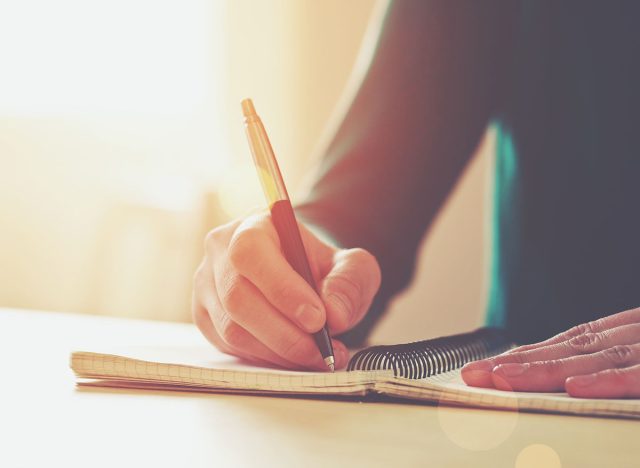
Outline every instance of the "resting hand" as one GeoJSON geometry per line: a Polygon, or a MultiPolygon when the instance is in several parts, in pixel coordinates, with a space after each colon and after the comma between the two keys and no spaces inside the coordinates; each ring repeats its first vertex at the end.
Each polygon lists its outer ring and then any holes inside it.
{"type": "MultiPolygon", "coordinates": [[[[274,364],[281,367],[326,370],[326,366],[310,334],[321,329],[326,321],[332,334],[344,332],[358,323],[367,311],[380,284],[380,271],[375,257],[361,249],[341,250],[323,242],[303,225],[298,223],[312,271],[321,292],[320,297],[288,263],[281,251],[278,237],[269,214],[261,214],[232,222],[215,229],[208,234],[205,243],[206,254],[194,277],[193,303],[192,310],[194,321],[207,339],[220,350],[261,364],[274,364]]],[[[344,367],[349,359],[347,349],[340,341],[333,340],[336,368],[344,367]]]]}
{"type": "Polygon", "coordinates": [[[571,396],[590,398],[640,398],[640,307],[574,327],[567,331],[540,343],[518,347],[493,358],[469,363],[462,370],[462,377],[469,386],[492,387],[503,390],[542,392],[567,391],[571,396]]]}

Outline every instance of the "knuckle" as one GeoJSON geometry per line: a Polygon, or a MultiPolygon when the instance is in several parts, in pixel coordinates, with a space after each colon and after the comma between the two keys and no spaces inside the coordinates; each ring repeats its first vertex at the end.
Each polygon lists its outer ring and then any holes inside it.
{"type": "Polygon", "coordinates": [[[220,299],[225,308],[230,314],[234,314],[243,308],[246,298],[245,289],[239,277],[230,280],[224,289],[220,299]]]}
{"type": "Polygon", "coordinates": [[[578,325],[574,328],[576,332],[576,335],[582,335],[596,332],[595,327],[594,327],[592,322],[587,322],[578,325]]]}
{"type": "Polygon", "coordinates": [[[205,308],[201,306],[194,301],[191,312],[192,317],[193,321],[198,328],[198,329],[202,330],[206,327],[207,321],[211,319],[208,317],[208,313],[205,308]]]}
{"type": "Polygon", "coordinates": [[[631,347],[627,345],[617,345],[607,349],[603,352],[605,359],[611,363],[616,366],[623,366],[631,361],[633,353],[633,351],[631,347]]]}
{"type": "Polygon", "coordinates": [[[597,333],[585,333],[574,337],[567,341],[567,345],[574,351],[580,353],[587,353],[591,350],[596,347],[602,342],[602,338],[601,334],[597,333]]]}
{"type": "Polygon", "coordinates": [[[205,256],[200,263],[194,272],[192,278],[192,284],[195,290],[199,290],[203,288],[207,288],[211,286],[211,282],[214,276],[213,265],[212,265],[210,257],[205,256]]]}
{"type": "Polygon", "coordinates": [[[218,349],[224,352],[228,352],[229,350],[225,343],[222,341],[212,327],[212,321],[208,310],[196,304],[193,305],[192,312],[193,320],[195,324],[209,342],[215,346],[218,349]]]}
{"type": "Polygon", "coordinates": [[[562,341],[567,341],[575,337],[590,333],[596,333],[597,331],[596,327],[594,326],[594,322],[589,322],[576,325],[572,327],[566,331],[556,336],[564,340],[562,341]]]}
{"type": "Polygon", "coordinates": [[[563,360],[556,359],[544,361],[543,366],[544,371],[549,375],[556,375],[562,372],[564,365],[563,360]]]}
{"type": "Polygon", "coordinates": [[[216,229],[210,231],[205,235],[204,242],[204,250],[208,252],[213,246],[216,241],[216,229]]]}
{"type": "Polygon", "coordinates": [[[196,269],[192,277],[192,281],[194,288],[198,289],[199,288],[203,285],[204,279],[204,270],[206,262],[203,260],[200,264],[196,269]]]}
{"type": "Polygon", "coordinates": [[[241,348],[243,344],[245,335],[243,329],[236,323],[232,321],[230,317],[226,315],[220,327],[220,335],[223,340],[230,346],[236,348],[241,348]]]}
{"type": "Polygon", "coordinates": [[[260,233],[254,228],[248,228],[237,233],[231,240],[228,251],[228,256],[230,264],[237,270],[243,270],[248,263],[252,261],[252,254],[257,243],[260,237],[260,233]]]}
{"type": "Polygon", "coordinates": [[[222,227],[218,227],[206,233],[204,240],[204,251],[209,254],[214,251],[219,242],[220,234],[222,227]]]}
{"type": "Polygon", "coordinates": [[[611,327],[607,324],[606,317],[598,319],[587,323],[591,331],[591,333],[604,333],[611,327]]]}

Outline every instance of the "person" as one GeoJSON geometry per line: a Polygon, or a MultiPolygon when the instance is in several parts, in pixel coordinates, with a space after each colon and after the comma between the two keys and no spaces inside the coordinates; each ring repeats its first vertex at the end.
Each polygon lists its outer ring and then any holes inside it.
{"type": "Polygon", "coordinates": [[[195,276],[193,316],[201,332],[219,349],[254,361],[292,368],[325,368],[310,334],[327,322],[333,335],[337,367],[344,366],[349,358],[346,346],[362,343],[392,297],[407,285],[413,273],[418,245],[464,169],[488,125],[496,130],[496,147],[492,262],[487,324],[505,327],[516,343],[530,343],[495,358],[468,364],[462,371],[467,384],[519,391],[563,391],[577,397],[640,397],[640,307],[640,266],[640,159],[637,128],[640,105],[640,2],[628,1],[405,0],[390,2],[369,69],[323,160],[321,171],[308,198],[296,208],[305,246],[321,292],[319,296],[293,271],[280,252],[277,236],[267,214],[248,216],[212,230],[206,238],[206,254],[195,276]]]}

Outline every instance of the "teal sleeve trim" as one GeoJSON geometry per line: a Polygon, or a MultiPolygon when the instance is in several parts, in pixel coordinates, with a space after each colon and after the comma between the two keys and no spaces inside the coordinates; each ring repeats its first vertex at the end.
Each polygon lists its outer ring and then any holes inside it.
{"type": "Polygon", "coordinates": [[[503,257],[504,249],[509,247],[507,241],[512,242],[519,237],[512,235],[507,239],[503,238],[505,231],[503,223],[509,223],[508,230],[518,230],[518,223],[504,215],[508,213],[513,215],[517,214],[517,210],[512,206],[516,201],[516,192],[515,187],[518,171],[518,163],[516,150],[512,134],[507,125],[501,119],[493,121],[491,125],[496,135],[495,153],[495,173],[493,191],[493,205],[491,225],[491,235],[490,276],[486,324],[493,327],[506,327],[506,279],[504,275],[508,273],[503,257]]]}

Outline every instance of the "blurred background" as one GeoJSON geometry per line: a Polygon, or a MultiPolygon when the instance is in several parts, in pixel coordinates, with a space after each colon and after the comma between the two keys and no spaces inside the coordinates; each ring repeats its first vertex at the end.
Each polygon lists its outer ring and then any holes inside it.
{"type": "MultiPolygon", "coordinates": [[[[71,0],[0,0],[0,220],[0,306],[189,322],[191,278],[201,256],[205,232],[264,203],[244,135],[239,101],[251,96],[264,121],[294,199],[302,197],[322,148],[366,69],[386,2],[365,0],[71,0]]],[[[408,340],[460,331],[480,324],[486,293],[489,192],[491,181],[491,134],[487,137],[423,245],[418,272],[411,287],[397,299],[374,335],[374,341],[408,340]]]]}

